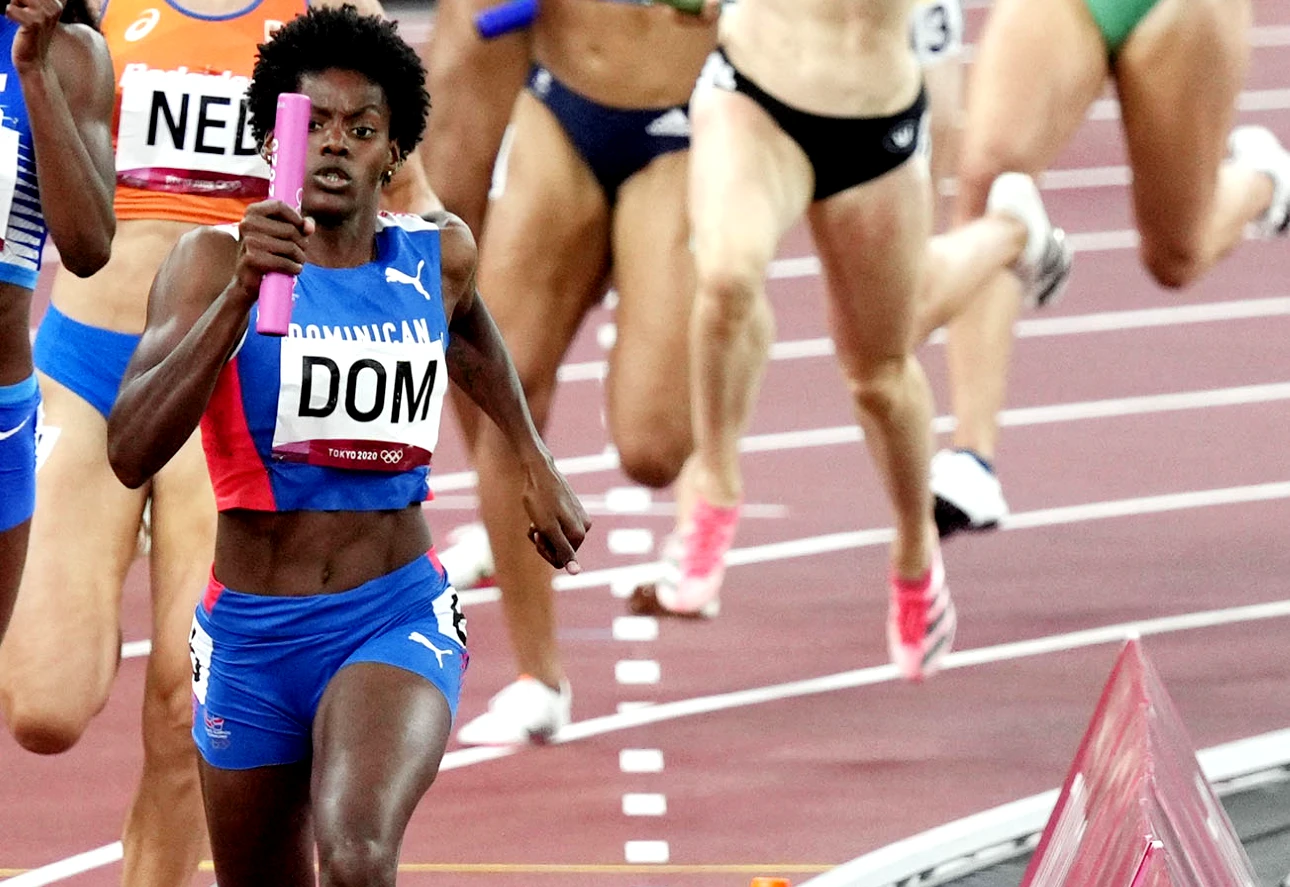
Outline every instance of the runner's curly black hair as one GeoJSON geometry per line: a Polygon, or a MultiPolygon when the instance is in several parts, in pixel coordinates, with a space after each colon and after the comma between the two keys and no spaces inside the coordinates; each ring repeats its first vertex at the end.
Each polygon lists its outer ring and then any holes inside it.
{"type": "Polygon", "coordinates": [[[381,87],[390,109],[390,137],[402,158],[411,153],[423,135],[431,100],[425,88],[426,72],[417,54],[398,34],[396,23],[379,17],[360,14],[352,4],[339,7],[314,7],[281,27],[270,41],[259,45],[259,54],[247,92],[252,134],[262,149],[267,133],[274,125],[278,95],[299,90],[300,76],[332,69],[354,70],[381,87]]]}
{"type": "MultiPolygon", "coordinates": [[[[95,30],[99,30],[99,24],[95,11],[86,0],[66,0],[59,21],[63,24],[80,24],[85,25],[95,30]]],[[[0,15],[7,11],[8,1],[4,0],[0,5],[0,15]]]]}
{"type": "Polygon", "coordinates": [[[59,21],[64,24],[83,24],[98,31],[98,20],[86,0],[67,0],[59,21]]]}

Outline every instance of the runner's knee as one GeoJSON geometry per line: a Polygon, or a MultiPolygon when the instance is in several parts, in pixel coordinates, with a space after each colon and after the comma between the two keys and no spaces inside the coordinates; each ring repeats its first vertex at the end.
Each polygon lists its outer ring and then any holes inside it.
{"type": "Polygon", "coordinates": [[[329,823],[325,815],[320,817],[316,825],[317,831],[320,884],[324,887],[395,887],[398,859],[395,849],[382,840],[363,837],[357,834],[353,823],[329,823]]]}
{"type": "Polygon", "coordinates": [[[93,714],[57,706],[48,694],[28,694],[22,697],[6,688],[0,688],[0,708],[11,733],[18,744],[29,752],[46,755],[62,754],[74,747],[86,729],[93,714]]]}
{"type": "Polygon", "coordinates": [[[891,415],[902,405],[909,392],[909,357],[905,355],[896,355],[872,363],[848,373],[848,385],[857,407],[869,415],[879,417],[891,415]]]}
{"type": "Polygon", "coordinates": [[[1163,287],[1171,289],[1181,289],[1194,282],[1204,269],[1201,250],[1198,244],[1184,242],[1176,239],[1151,237],[1144,232],[1140,248],[1141,260],[1152,277],[1163,287]]]}
{"type": "Polygon", "coordinates": [[[631,426],[615,433],[621,468],[628,478],[639,484],[656,489],[666,487],[675,480],[693,448],[689,425],[660,418],[656,421],[645,419],[630,419],[631,426]]]}
{"type": "Polygon", "coordinates": [[[192,703],[191,674],[185,666],[179,673],[158,677],[155,671],[149,676],[145,691],[143,718],[143,740],[145,755],[154,766],[171,764],[182,767],[195,766],[195,752],[191,735],[192,721],[192,703]]]}
{"type": "Polygon", "coordinates": [[[754,269],[751,263],[731,263],[723,267],[700,273],[695,309],[696,321],[703,330],[703,335],[723,343],[750,333],[760,339],[768,340],[773,333],[773,318],[763,290],[761,272],[754,269]]]}

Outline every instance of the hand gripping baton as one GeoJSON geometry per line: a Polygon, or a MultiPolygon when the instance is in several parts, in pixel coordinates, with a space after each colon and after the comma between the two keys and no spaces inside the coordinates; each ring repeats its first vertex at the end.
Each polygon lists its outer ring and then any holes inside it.
{"type": "MultiPolygon", "coordinates": [[[[278,98],[274,131],[270,177],[269,196],[300,210],[307,151],[308,126],[311,114],[311,101],[307,96],[294,93],[283,93],[278,98]]],[[[276,272],[268,272],[263,277],[259,294],[257,332],[267,335],[282,336],[288,332],[296,277],[276,272]]]]}

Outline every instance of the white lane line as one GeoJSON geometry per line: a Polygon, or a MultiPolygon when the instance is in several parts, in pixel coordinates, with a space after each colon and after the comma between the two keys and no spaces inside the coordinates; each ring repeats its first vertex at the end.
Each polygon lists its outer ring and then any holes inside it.
{"type": "MultiPolygon", "coordinates": [[[[1109,399],[1004,410],[1000,415],[1000,425],[1014,427],[1185,410],[1274,402],[1290,399],[1290,383],[1269,383],[1226,388],[1109,399]]],[[[739,444],[742,453],[763,452],[851,443],[862,440],[858,426],[846,425],[821,428],[745,436],[739,444]]],[[[616,470],[619,466],[617,455],[611,448],[608,452],[557,460],[557,465],[566,476],[616,470]]],[[[473,470],[432,476],[430,482],[435,494],[472,488],[477,480],[473,470]]],[[[933,427],[938,434],[954,429],[953,416],[940,416],[935,419],[933,427]]]]}
{"type": "MultiPolygon", "coordinates": [[[[1005,531],[1113,518],[1135,516],[1218,506],[1290,499],[1290,482],[1272,482],[1262,484],[1158,495],[1075,505],[1011,514],[1000,526],[1005,531]]],[[[894,536],[891,528],[875,528],[866,530],[835,533],[731,550],[727,556],[727,565],[738,566],[888,544],[894,536]]],[[[552,585],[560,591],[599,587],[612,583],[648,582],[655,578],[663,566],[656,562],[584,572],[575,576],[558,575],[552,585]]]]}
{"type": "MultiPolygon", "coordinates": [[[[1136,229],[1119,229],[1113,230],[1082,232],[1067,232],[1067,241],[1075,252],[1095,252],[1116,251],[1136,248],[1140,239],[1136,229]]],[[[804,256],[772,260],[766,275],[771,280],[793,279],[819,276],[821,272],[821,264],[817,256],[804,256]]]]}
{"type": "MultiPolygon", "coordinates": [[[[1116,311],[1054,317],[1029,318],[1018,321],[1014,328],[1016,338],[1041,338],[1083,334],[1113,332],[1170,326],[1290,315],[1290,297],[1271,297],[1116,311]]],[[[830,337],[813,337],[805,339],[778,341],[771,346],[770,359],[776,361],[832,357],[836,351],[830,337]]],[[[604,360],[565,364],[560,369],[560,380],[566,382],[602,380],[607,366],[604,360]]],[[[937,330],[928,340],[929,344],[938,345],[945,342],[944,332],[937,330]]]]}
{"type": "MultiPolygon", "coordinates": [[[[1061,634],[954,652],[945,657],[944,669],[966,668],[1120,642],[1134,634],[1146,637],[1270,619],[1290,617],[1290,600],[1279,601],[1125,622],[1061,634]]],[[[564,743],[647,725],[786,699],[833,692],[895,681],[899,677],[895,666],[887,664],[803,680],[666,703],[651,704],[572,724],[560,732],[554,741],[564,743]]],[[[2,882],[7,887],[39,887],[121,859],[121,844],[117,842],[31,871],[2,882]]],[[[518,747],[482,747],[449,751],[444,757],[439,770],[452,770],[516,754],[518,747]]],[[[1290,484],[1282,484],[1284,496],[1290,496],[1290,484]]]]}
{"type": "MultiPolygon", "coordinates": [[[[1039,656],[1120,642],[1135,631],[1143,637],[1209,628],[1240,623],[1290,617],[1290,599],[1272,602],[1140,620],[955,652],[945,657],[943,669],[951,670],[1039,656]]],[[[648,708],[622,715],[609,715],[578,722],[561,731],[557,739],[561,743],[589,738],[620,730],[791,698],[834,692],[899,680],[895,665],[885,664],[821,677],[653,705],[648,708]]]]}
{"type": "Polygon", "coordinates": [[[0,881],[6,887],[39,887],[77,875],[119,861],[123,858],[123,844],[118,841],[29,871],[19,875],[0,881]]]}
{"type": "MultiPolygon", "coordinates": [[[[1243,90],[1239,95],[1237,101],[1237,111],[1244,112],[1276,111],[1290,109],[1290,89],[1243,90]]],[[[1095,101],[1090,109],[1087,119],[1091,121],[1107,121],[1120,119],[1120,107],[1117,100],[1108,98],[1095,101]]]]}
{"type": "MultiPolygon", "coordinates": [[[[443,494],[423,503],[422,508],[428,511],[475,511],[478,507],[478,497],[472,494],[443,494]]],[[[741,507],[740,518],[755,519],[783,519],[789,515],[790,507],[780,504],[758,503],[746,503],[741,507]]],[[[588,515],[620,515],[625,513],[606,506],[604,497],[589,495],[579,497],[588,515]]],[[[630,513],[653,517],[669,517],[674,515],[676,507],[673,501],[652,502],[645,510],[630,513]]]]}
{"type": "MultiPolygon", "coordinates": [[[[1185,492],[1081,504],[1011,514],[1002,524],[1001,530],[1018,530],[1088,521],[1284,499],[1290,498],[1290,482],[1273,482],[1263,484],[1185,492]]],[[[729,565],[744,565],[889,544],[894,537],[891,527],[829,534],[731,550],[726,557],[729,565]]],[[[626,597],[637,584],[655,581],[663,568],[659,561],[584,572],[575,576],[562,574],[555,577],[553,587],[558,591],[572,591],[609,585],[617,597],[626,597]]],[[[497,589],[473,589],[459,594],[463,606],[495,602],[500,598],[497,589]]]]}
{"type": "MultiPolygon", "coordinates": [[[[1290,617],[1290,599],[1273,602],[1119,623],[1095,628],[981,648],[953,652],[946,657],[944,669],[965,668],[1122,642],[1135,632],[1140,636],[1153,636],[1270,619],[1290,617]]],[[[564,743],[662,722],[792,698],[835,692],[900,680],[895,666],[887,664],[814,678],[654,705],[574,723],[560,732],[555,741],[564,743]]],[[[519,747],[493,747],[452,751],[445,755],[440,770],[468,766],[515,754],[519,747]]]]}

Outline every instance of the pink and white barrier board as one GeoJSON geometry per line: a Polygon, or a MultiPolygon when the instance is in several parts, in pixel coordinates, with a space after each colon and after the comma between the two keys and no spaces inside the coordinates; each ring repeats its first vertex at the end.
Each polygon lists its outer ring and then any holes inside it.
{"type": "Polygon", "coordinates": [[[1193,744],[1157,672],[1135,638],[1126,643],[1115,665],[1022,882],[1022,887],[1259,887],[1251,865],[1224,810],[1199,767],[1193,744]]]}

